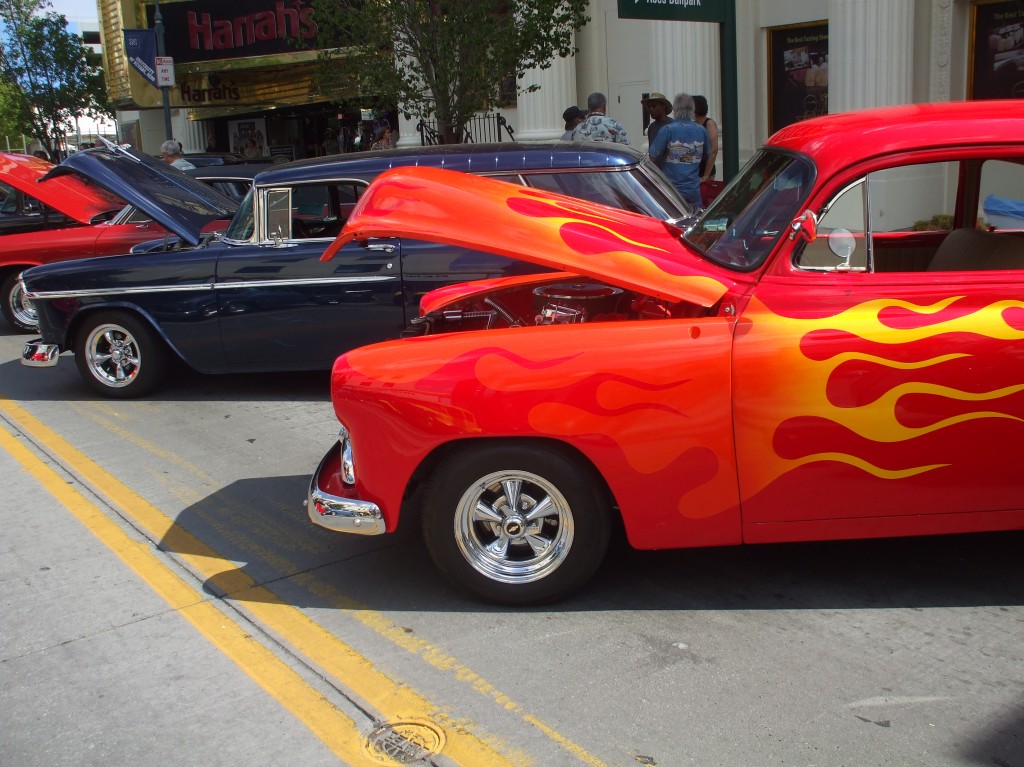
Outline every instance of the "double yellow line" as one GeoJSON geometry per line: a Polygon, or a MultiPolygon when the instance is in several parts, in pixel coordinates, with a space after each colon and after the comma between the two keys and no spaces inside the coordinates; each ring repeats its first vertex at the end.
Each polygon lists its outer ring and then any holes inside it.
{"type": "MultiPolygon", "coordinates": [[[[403,722],[432,726],[442,734],[437,745],[443,755],[461,767],[522,767],[533,763],[533,759],[490,736],[476,734],[476,725],[463,719],[456,720],[407,686],[394,681],[347,644],[228,562],[15,403],[0,396],[0,413],[16,428],[100,493],[155,541],[173,536],[180,556],[197,577],[207,581],[234,600],[242,601],[252,618],[288,644],[307,661],[352,693],[359,705],[371,711],[378,723],[403,722]]],[[[354,767],[397,763],[370,746],[359,724],[327,700],[278,657],[157,556],[150,543],[136,541],[99,508],[11,434],[0,427],[0,446],[172,607],[319,738],[341,760],[354,767]]],[[[603,763],[491,688],[484,691],[589,767],[603,767],[603,763]]],[[[387,620],[371,611],[364,623],[377,623],[377,633],[388,634],[387,620]]]]}

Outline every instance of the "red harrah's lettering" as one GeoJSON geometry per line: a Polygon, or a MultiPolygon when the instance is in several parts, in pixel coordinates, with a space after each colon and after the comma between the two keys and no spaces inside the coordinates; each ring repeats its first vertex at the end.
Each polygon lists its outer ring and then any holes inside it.
{"type": "Polygon", "coordinates": [[[284,0],[277,0],[274,11],[262,11],[228,20],[214,20],[209,13],[197,14],[193,12],[187,12],[189,47],[194,50],[219,50],[236,48],[280,38],[299,37],[303,39],[314,39],[318,30],[312,18],[313,8],[304,6],[301,0],[290,3],[295,7],[286,7],[284,0]]]}
{"type": "Polygon", "coordinates": [[[240,101],[240,89],[233,84],[204,88],[192,88],[189,82],[180,82],[179,89],[181,100],[185,102],[196,103],[219,101],[240,101]]]}

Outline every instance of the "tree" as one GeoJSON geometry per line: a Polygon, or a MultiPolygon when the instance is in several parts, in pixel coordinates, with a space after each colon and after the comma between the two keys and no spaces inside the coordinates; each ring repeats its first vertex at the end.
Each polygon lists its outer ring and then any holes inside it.
{"type": "Polygon", "coordinates": [[[97,116],[112,113],[107,103],[101,69],[90,64],[91,51],[78,37],[67,30],[67,20],[63,15],[44,10],[49,6],[48,0],[0,0],[0,20],[3,26],[0,36],[0,62],[5,80],[21,90],[19,119],[44,146],[52,158],[59,159],[64,136],[73,129],[75,119],[81,115],[97,116]]]}
{"type": "Polygon", "coordinates": [[[520,83],[526,70],[549,67],[555,58],[574,55],[573,32],[590,21],[585,12],[590,0],[314,0],[321,55],[320,84],[330,89],[351,91],[355,87],[361,97],[373,96],[400,106],[406,116],[435,117],[444,143],[462,141],[464,127],[474,115],[500,104],[500,85],[512,77],[517,94],[537,90],[537,84],[524,88],[520,83]]]}
{"type": "Polygon", "coordinates": [[[31,127],[22,120],[24,95],[16,84],[0,78],[0,137],[20,136],[31,132],[31,127]]]}

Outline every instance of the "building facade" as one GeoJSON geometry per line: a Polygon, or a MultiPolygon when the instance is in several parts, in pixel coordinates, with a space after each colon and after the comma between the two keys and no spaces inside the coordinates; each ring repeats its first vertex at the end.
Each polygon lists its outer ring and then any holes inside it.
{"type": "MultiPolygon", "coordinates": [[[[639,100],[648,92],[704,94],[723,132],[733,131],[740,166],[773,131],[797,120],[823,113],[914,102],[1021,97],[1024,93],[1024,3],[967,0],[735,0],[736,29],[737,115],[733,125],[722,121],[722,74],[720,28],[718,23],[620,19],[618,0],[593,0],[590,11],[591,21],[576,37],[579,54],[533,76],[543,86],[539,92],[520,97],[518,108],[509,118],[517,128],[517,138],[554,138],[561,132],[560,115],[568,104],[585,106],[588,93],[599,90],[608,96],[609,114],[624,123],[634,145],[644,145],[645,114],[639,100]]],[[[658,4],[659,0],[630,0],[658,4]]]]}
{"type": "MultiPolygon", "coordinates": [[[[246,3],[239,0],[187,0],[158,3],[163,32],[160,54],[173,60],[173,84],[166,87],[167,105],[173,138],[181,142],[186,152],[215,151],[293,159],[340,151],[358,135],[365,116],[357,105],[350,105],[344,92],[323,92],[316,83],[317,31],[312,4],[303,0],[255,0],[246,3]]],[[[153,154],[166,137],[163,90],[131,63],[124,31],[156,29],[157,4],[109,1],[100,3],[108,94],[117,108],[122,140],[153,154]]]]}
{"type": "MultiPolygon", "coordinates": [[[[624,123],[634,145],[645,146],[646,117],[640,101],[648,92],[704,94],[723,133],[723,145],[735,147],[740,166],[775,129],[817,114],[891,104],[983,98],[1014,98],[1024,94],[1024,2],[1010,0],[633,0],[591,0],[589,23],[576,34],[577,55],[528,73],[524,84],[539,84],[540,91],[519,96],[514,108],[501,110],[520,141],[556,139],[564,131],[560,115],[569,104],[585,107],[588,94],[597,90],[608,95],[608,114],[624,123]],[[735,2],[735,116],[723,120],[722,26],[715,22],[675,20],[676,7],[718,6],[735,2]],[[647,4],[658,18],[622,18],[636,4],[647,4]]],[[[174,135],[190,151],[203,151],[212,136],[220,150],[243,151],[245,137],[262,137],[257,152],[297,157],[354,149],[353,140],[378,114],[350,94],[318,92],[313,75],[315,59],[312,6],[300,0],[286,4],[278,0],[227,0],[168,2],[161,2],[168,54],[174,57],[175,85],[169,89],[174,135]]],[[[123,131],[146,151],[153,151],[164,136],[159,92],[124,62],[123,29],[152,27],[154,7],[104,0],[101,9],[110,96],[125,109],[118,119],[123,131]]],[[[415,123],[392,114],[402,145],[420,142],[415,123]]]]}

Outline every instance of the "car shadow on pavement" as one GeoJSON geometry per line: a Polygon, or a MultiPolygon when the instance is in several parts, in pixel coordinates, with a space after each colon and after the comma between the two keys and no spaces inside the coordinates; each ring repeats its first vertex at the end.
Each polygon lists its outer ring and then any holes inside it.
{"type": "Polygon", "coordinates": [[[1024,703],[1020,703],[1015,709],[1008,710],[1000,719],[986,723],[983,731],[963,746],[962,753],[966,763],[978,765],[994,765],[998,767],[1013,767],[1024,763],[1024,703]]]}
{"type": "MultiPolygon", "coordinates": [[[[564,611],[854,609],[1024,605],[1024,531],[896,539],[787,544],[664,551],[635,551],[622,542],[615,543],[593,581],[583,591],[556,604],[537,609],[564,611]]],[[[198,554],[197,545],[210,546],[229,566],[206,584],[211,593],[222,595],[226,584],[251,583],[267,585],[275,598],[300,607],[359,607],[389,611],[504,611],[510,609],[481,603],[448,582],[434,567],[421,540],[416,519],[403,520],[398,533],[367,537],[339,534],[316,527],[307,519],[304,504],[309,476],[281,476],[239,480],[183,510],[160,547],[175,554],[198,554]]],[[[267,598],[250,594],[239,598],[267,598]]]]}
{"type": "MultiPolygon", "coordinates": [[[[181,365],[173,365],[160,386],[143,400],[180,402],[197,401],[273,401],[278,400],[301,401],[330,401],[330,371],[311,371],[280,373],[245,373],[214,375],[203,375],[181,365]]],[[[76,367],[73,355],[63,354],[55,367],[44,369],[29,368],[14,360],[0,364],[0,394],[17,401],[112,401],[93,392],[82,379],[76,367]]]]}

